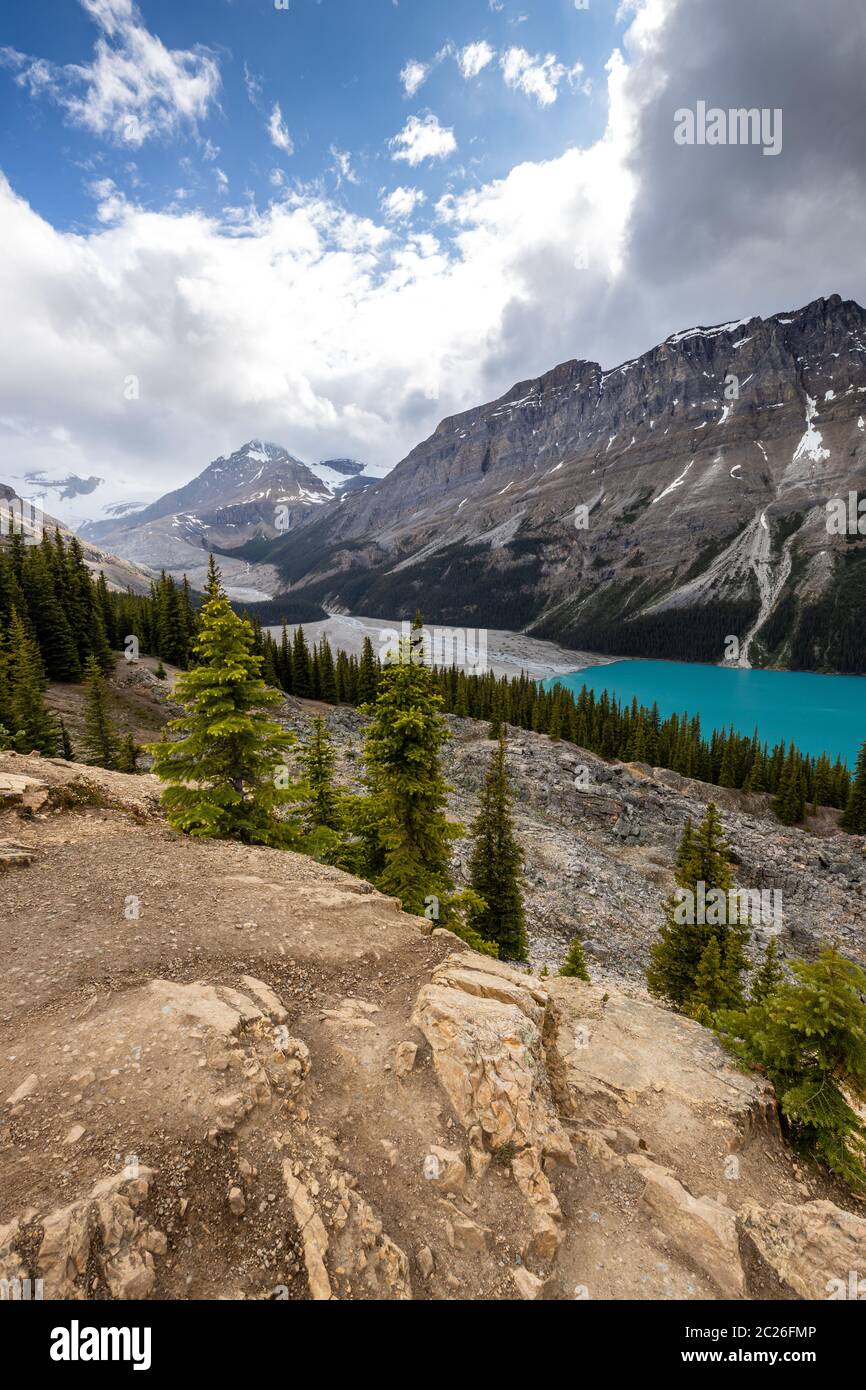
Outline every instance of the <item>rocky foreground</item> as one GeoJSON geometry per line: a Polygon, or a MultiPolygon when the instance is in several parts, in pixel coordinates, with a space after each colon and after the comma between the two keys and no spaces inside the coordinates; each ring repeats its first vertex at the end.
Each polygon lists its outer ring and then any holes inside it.
{"type": "Polygon", "coordinates": [[[0,1037],[0,1279],[42,1279],[46,1299],[671,1299],[839,1297],[866,1262],[866,1221],[849,1193],[785,1148],[766,1083],[735,1068],[709,1032],[626,989],[541,977],[474,955],[452,936],[350,877],[300,856],[224,843],[193,843],[169,831],[159,816],[156,782],[45,759],[0,754],[0,863],[3,869],[0,1037]]]}

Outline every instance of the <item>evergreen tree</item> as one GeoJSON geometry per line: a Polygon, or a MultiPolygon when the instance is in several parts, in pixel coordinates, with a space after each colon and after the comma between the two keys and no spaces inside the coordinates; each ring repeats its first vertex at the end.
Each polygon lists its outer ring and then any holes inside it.
{"type": "Polygon", "coordinates": [[[587,982],[591,982],[582,942],[579,937],[574,937],[571,942],[562,967],[559,972],[560,976],[578,978],[587,982]]]}
{"type": "Polygon", "coordinates": [[[23,588],[26,599],[28,617],[38,643],[46,674],[50,680],[75,682],[81,678],[82,670],[76,646],[67,616],[55,590],[54,579],[47,560],[44,546],[30,547],[23,573],[23,588]]]}
{"type": "Polygon", "coordinates": [[[770,936],[766,947],[763,961],[753,978],[750,995],[750,1004],[762,1004],[771,996],[784,981],[784,972],[779,962],[777,941],[775,936],[770,936]]]}
{"type": "Polygon", "coordinates": [[[129,733],[122,740],[116,753],[116,769],[121,772],[133,774],[138,772],[137,761],[139,750],[134,741],[133,735],[129,733]]]}
{"type": "Polygon", "coordinates": [[[321,827],[335,831],[341,829],[342,819],[340,804],[340,795],[334,784],[335,756],[331,740],[323,719],[319,716],[313,720],[313,733],[301,752],[301,761],[304,768],[306,785],[308,790],[304,808],[305,821],[309,830],[321,827]]]}
{"type": "Polygon", "coordinates": [[[714,1010],[724,989],[723,969],[719,941],[715,936],[711,936],[702,953],[695,976],[694,985],[688,1003],[688,1011],[691,1016],[706,1026],[711,1026],[714,1010]]]}
{"type": "Polygon", "coordinates": [[[733,788],[737,786],[736,774],[735,739],[731,729],[731,735],[725,742],[724,752],[720,767],[718,782],[720,786],[727,788],[733,788]]]}
{"type": "Polygon", "coordinates": [[[866,971],[827,948],[814,963],[792,962],[796,983],[779,985],[768,997],[746,1009],[722,1013],[718,1020],[726,1044],[746,1063],[764,1067],[774,1086],[780,1110],[791,1137],[853,1186],[866,1191],[866,1126],[855,1108],[866,1101],[866,971]]]}
{"type": "Polygon", "coordinates": [[[84,730],[82,746],[89,763],[109,769],[117,768],[118,738],[108,710],[108,692],[105,680],[97,658],[91,655],[85,665],[85,687],[84,730]]]}
{"type": "Polygon", "coordinates": [[[372,720],[365,733],[365,764],[369,796],[355,827],[364,844],[363,872],[382,892],[399,898],[405,910],[423,916],[428,899],[438,902],[440,925],[448,925],[453,887],[449,867],[449,846],[462,827],[449,824],[445,814],[447,788],[440,767],[440,752],[450,732],[440,712],[441,698],[436,692],[432,672],[401,646],[397,659],[383,669],[372,720]]]}
{"type": "Polygon", "coordinates": [[[319,665],[321,692],[321,699],[331,704],[337,704],[337,694],[335,666],[331,647],[324,635],[321,640],[319,651],[319,665]]]}
{"type": "Polygon", "coordinates": [[[506,739],[501,733],[481,790],[478,816],[472,829],[473,845],[470,863],[470,887],[483,901],[484,907],[467,914],[470,925],[483,939],[497,943],[501,958],[525,960],[529,954],[520,881],[522,854],[514,836],[506,763],[506,739]]]}
{"type": "Polygon", "coordinates": [[[214,560],[195,648],[196,665],[179,676],[173,696],[185,707],[185,715],[168,726],[182,735],[179,741],[151,745],[155,772],[167,785],[162,797],[171,824],[177,829],[198,837],[225,838],[281,847],[300,844],[298,826],[277,816],[278,809],[298,800],[298,788],[282,784],[285,754],[294,737],[268,718],[265,709],[281,702],[281,695],[261,680],[261,657],[253,653],[254,635],[251,625],[235,614],[221,589],[214,560]]]}
{"type": "Polygon", "coordinates": [[[38,646],[27,630],[17,610],[13,610],[10,622],[10,640],[7,658],[7,713],[9,737],[16,750],[21,753],[36,751],[48,756],[55,756],[58,744],[58,727],[45,705],[43,695],[45,684],[44,674],[38,646]]]}
{"type": "Polygon", "coordinates": [[[302,626],[299,625],[294,635],[292,651],[293,693],[300,698],[310,698],[313,694],[311,658],[302,626]]]}
{"type": "Polygon", "coordinates": [[[362,653],[359,666],[358,683],[358,701],[361,705],[374,703],[377,696],[379,673],[371,639],[366,635],[363,642],[362,653]]]}
{"type": "Polygon", "coordinates": [[[497,740],[501,737],[503,730],[501,686],[497,683],[494,689],[491,705],[490,725],[488,731],[488,738],[497,740]]]}
{"type": "Polygon", "coordinates": [[[781,777],[778,792],[773,804],[776,815],[783,824],[793,825],[802,821],[805,813],[805,798],[801,782],[801,772],[796,749],[792,746],[789,750],[781,777]]]}
{"type": "Polygon", "coordinates": [[[727,919],[735,915],[730,910],[731,879],[729,853],[716,806],[711,802],[697,832],[687,823],[676,860],[675,878],[680,892],[669,897],[664,906],[665,920],[653,949],[646,980],[651,994],[666,999],[684,1013],[703,1006],[711,1012],[720,1007],[734,1007],[742,1002],[742,975],[746,968],[745,946],[749,934],[746,926],[727,919]],[[712,894],[716,897],[706,906],[706,922],[699,921],[698,903],[712,894]],[[718,947],[718,960],[713,950],[704,961],[704,955],[714,937],[718,947]],[[699,972],[702,997],[696,999],[699,972]]]}
{"type": "Polygon", "coordinates": [[[74,751],[68,731],[62,718],[59,719],[60,738],[60,753],[63,758],[68,761],[74,761],[74,751]]]}
{"type": "Polygon", "coordinates": [[[866,834],[866,742],[863,743],[859,754],[854,777],[845,810],[840,822],[843,828],[853,834],[866,834]]]}

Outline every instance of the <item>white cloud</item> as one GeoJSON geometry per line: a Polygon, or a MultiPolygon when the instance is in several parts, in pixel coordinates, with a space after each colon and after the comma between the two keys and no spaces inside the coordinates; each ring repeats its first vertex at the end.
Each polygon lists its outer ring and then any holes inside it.
{"type": "Polygon", "coordinates": [[[500,63],[506,85],[536,100],[539,105],[545,107],[556,101],[560,84],[566,78],[574,84],[583,72],[580,62],[570,69],[560,62],[553,53],[541,58],[518,46],[512,46],[501,56],[500,63]]]}
{"type": "Polygon", "coordinates": [[[427,159],[441,159],[457,150],[457,143],[452,129],[441,126],[437,117],[432,112],[421,118],[414,116],[410,117],[402,131],[389,141],[393,159],[404,161],[415,167],[427,159]]]}
{"type": "Polygon", "coordinates": [[[495,57],[495,51],[485,39],[468,45],[461,50],[458,56],[458,63],[463,77],[468,80],[477,76],[495,57]]]}
{"type": "Polygon", "coordinates": [[[593,358],[608,367],[649,348],[675,329],[792,307],[833,289],[862,299],[864,292],[860,132],[843,124],[863,86],[856,46],[842,46],[831,84],[801,60],[826,20],[803,0],[796,25],[787,26],[786,62],[777,68],[780,27],[767,29],[762,62],[785,75],[785,116],[803,82],[812,80],[802,120],[803,163],[757,160],[749,195],[747,151],[733,151],[731,171],[672,142],[672,112],[695,90],[711,89],[720,31],[729,52],[742,55],[742,24],[754,0],[730,0],[732,12],[710,0],[633,0],[634,21],[607,69],[608,124],[602,138],[544,161],[520,163],[504,177],[437,203],[435,233],[416,234],[384,191],[381,216],[355,217],[316,188],[290,192],[285,176],[265,212],[242,206],[210,218],[189,205],[145,212],[102,179],[94,189],[102,220],[88,233],[55,230],[0,178],[0,360],[0,445],[19,473],[43,469],[111,477],[113,485],[81,503],[92,516],[103,500],[143,500],[177,485],[249,437],[275,438],[303,458],[351,455],[390,465],[404,455],[445,416],[479,403],[571,356],[593,358]],[[124,401],[124,379],[134,373],[141,383],[140,400],[124,401]],[[780,165],[771,197],[765,195],[768,162],[780,165]]]}
{"type": "Polygon", "coordinates": [[[294,149],[293,141],[283,120],[279,103],[275,102],[272,108],[267,127],[271,142],[278,148],[282,150],[288,155],[293,154],[294,149]]]}
{"type": "MultiPolygon", "coordinates": [[[[0,379],[0,443],[12,441],[20,470],[52,466],[114,478],[112,497],[102,489],[79,515],[94,515],[102,501],[165,491],[251,435],[275,438],[303,457],[347,452],[379,462],[394,463],[445,414],[493,395],[485,374],[513,305],[529,298],[553,323],[578,286],[592,303],[599,282],[585,272],[568,280],[578,225],[607,268],[621,241],[632,189],[611,136],[589,152],[570,150],[550,163],[520,165],[502,180],[449,201],[439,235],[413,233],[404,218],[421,204],[422,191],[407,186],[384,196],[381,220],[353,216],[314,188],[300,193],[281,188],[269,209],[228,208],[219,219],[187,205],[156,213],[119,199],[114,187],[99,190],[112,218],[87,235],[55,231],[0,179],[0,296],[7,310],[0,322],[0,354],[10,366],[0,379]],[[528,279],[537,263],[553,278],[550,292],[536,294],[528,279]],[[122,384],[131,373],[141,382],[140,401],[125,402],[122,384]],[[49,426],[66,428],[71,442],[62,447],[50,437],[49,426]],[[439,364],[436,400],[429,391],[431,360],[439,364]]],[[[545,335],[536,335],[532,355],[538,368],[554,362],[545,335]]]]}
{"type": "Polygon", "coordinates": [[[338,188],[344,181],[354,185],[358,183],[358,177],[352,166],[350,153],[339,149],[336,145],[332,144],[329,151],[333,161],[332,170],[335,175],[338,188]]]}
{"type": "Polygon", "coordinates": [[[243,67],[244,84],[249,101],[256,107],[260,104],[264,84],[262,78],[250,70],[245,60],[243,67]]]}
{"type": "Polygon", "coordinates": [[[126,208],[126,200],[111,178],[107,177],[90,183],[88,190],[97,202],[96,214],[99,221],[105,224],[117,221],[126,208]]]}
{"type": "Polygon", "coordinates": [[[387,219],[404,220],[411,216],[415,209],[426,201],[425,194],[417,188],[399,186],[390,193],[381,197],[380,205],[387,219]]]}
{"type": "Polygon", "coordinates": [[[170,50],[146,28],[140,13],[131,0],[80,0],[102,31],[96,42],[94,59],[91,63],[58,65],[5,48],[0,53],[0,61],[17,72],[16,81],[35,97],[48,96],[63,108],[70,120],[97,135],[137,147],[149,139],[174,133],[181,124],[193,125],[207,114],[219,91],[220,73],[217,61],[209,51],[199,46],[190,50],[170,50]]]}
{"type": "Polygon", "coordinates": [[[400,74],[400,78],[407,96],[414,96],[425,81],[430,71],[429,66],[416,60],[410,60],[405,65],[400,74]]]}

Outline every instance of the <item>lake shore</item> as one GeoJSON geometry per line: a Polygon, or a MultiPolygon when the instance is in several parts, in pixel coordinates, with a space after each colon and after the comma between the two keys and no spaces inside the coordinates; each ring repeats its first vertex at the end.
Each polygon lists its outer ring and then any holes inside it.
{"type": "MultiPolygon", "coordinates": [[[[611,664],[621,658],[565,648],[557,643],[506,630],[486,629],[487,637],[486,669],[497,675],[519,676],[522,671],[535,680],[543,680],[598,666],[611,664]]],[[[365,637],[369,636],[378,655],[388,647],[388,632],[400,631],[400,621],[356,615],[332,615],[326,620],[302,625],[308,640],[317,643],[325,634],[335,653],[339,648],[350,654],[360,655],[365,637]]],[[[428,624],[429,629],[443,628],[446,632],[458,630],[447,624],[428,624]]],[[[282,629],[279,625],[266,629],[279,641],[282,629]]],[[[289,633],[293,634],[299,624],[288,624],[289,633]]],[[[465,629],[471,634],[477,630],[465,629]]]]}

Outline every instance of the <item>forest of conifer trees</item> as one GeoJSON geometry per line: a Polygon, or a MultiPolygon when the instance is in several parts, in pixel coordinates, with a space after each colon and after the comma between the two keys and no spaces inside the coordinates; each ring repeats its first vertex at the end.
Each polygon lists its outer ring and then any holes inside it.
{"type": "MultiPolygon", "coordinates": [[[[62,730],[42,709],[40,695],[46,680],[80,682],[91,658],[105,674],[113,666],[113,651],[129,650],[129,640],[135,637],[140,651],[185,670],[190,665],[201,597],[163,572],[145,595],[109,591],[103,575],[92,577],[76,537],[66,539],[59,533],[28,546],[18,536],[0,550],[0,730],[8,743],[24,728],[24,741],[44,752],[62,752],[62,730]]],[[[620,703],[605,692],[598,695],[584,687],[577,697],[560,685],[547,690],[527,676],[469,675],[452,667],[434,673],[445,711],[457,716],[507,724],[569,741],[607,759],[647,762],[714,785],[771,794],[778,818],[789,825],[802,821],[808,809],[822,805],[845,809],[851,793],[851,774],[842,761],[804,755],[794,745],[761,743],[757,730],[750,738],[732,728],[704,733],[699,718],[686,712],[663,719],[658,709],[620,703]]],[[[364,705],[375,700],[382,667],[368,637],[360,657],[333,650],[326,638],[310,645],[301,626],[290,637],[285,627],[279,642],[253,618],[251,622],[265,680],[288,694],[335,704],[364,705]]]]}

